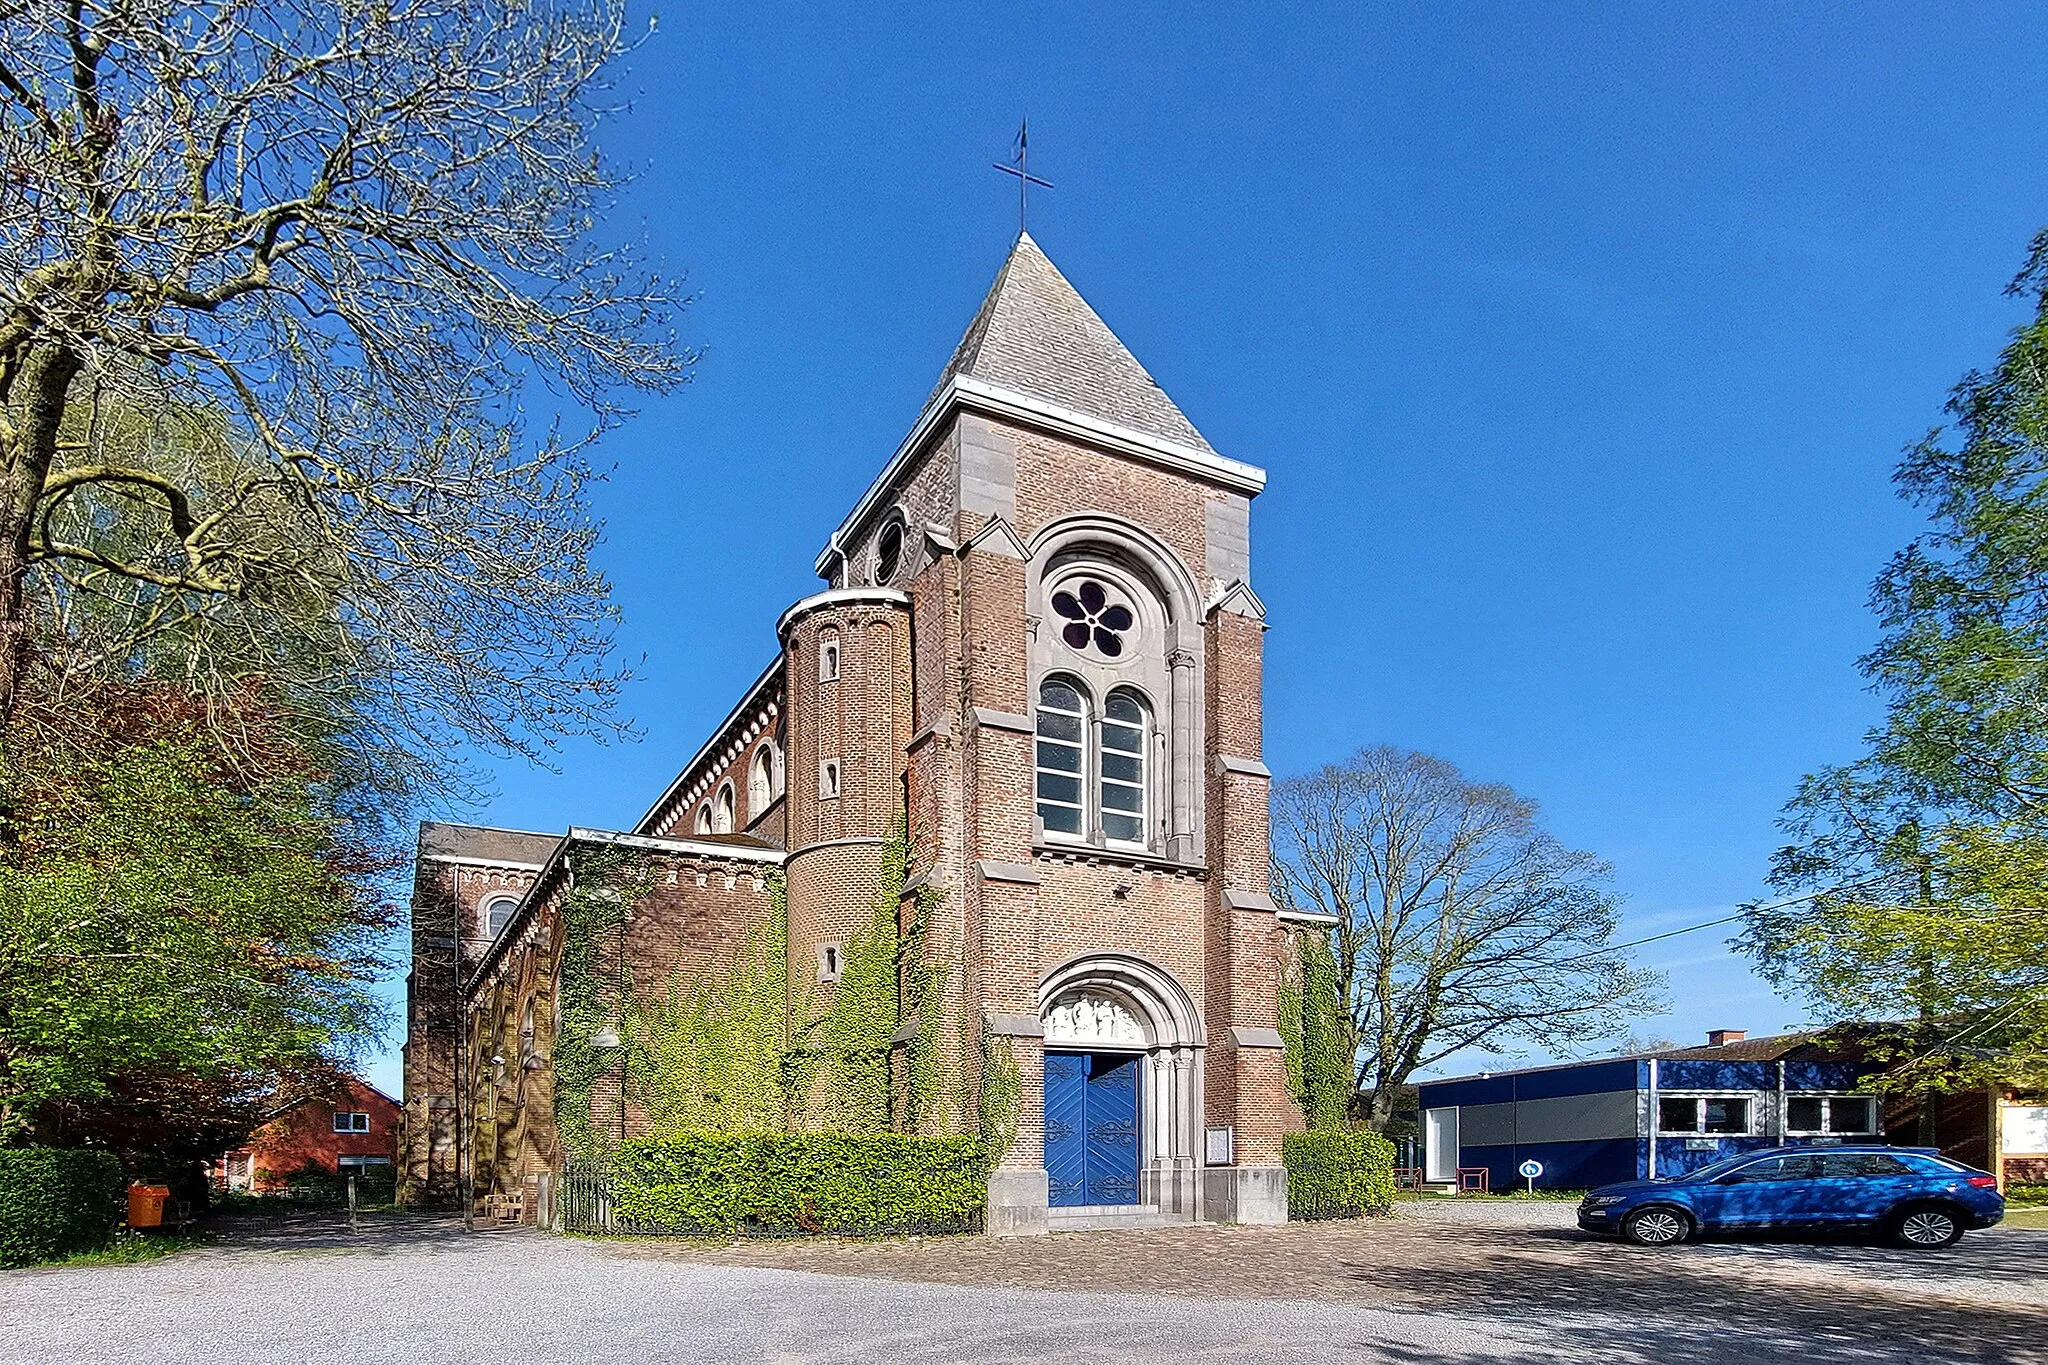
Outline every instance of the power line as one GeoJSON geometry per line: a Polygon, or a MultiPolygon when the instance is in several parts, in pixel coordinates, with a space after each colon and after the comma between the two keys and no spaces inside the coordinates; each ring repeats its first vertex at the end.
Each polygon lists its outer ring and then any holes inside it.
{"type": "MultiPolygon", "coordinates": [[[[1772,903],[1748,907],[1737,913],[1637,939],[1607,946],[1546,964],[1550,966],[1559,966],[1651,943],[1749,919],[1754,914],[1778,910],[1813,901],[1829,892],[1816,892],[1772,903]]],[[[1932,905],[1867,905],[1863,908],[1898,914],[1918,914],[1932,917],[1986,919],[2048,915],[2048,907],[1955,907],[1932,905]]]]}

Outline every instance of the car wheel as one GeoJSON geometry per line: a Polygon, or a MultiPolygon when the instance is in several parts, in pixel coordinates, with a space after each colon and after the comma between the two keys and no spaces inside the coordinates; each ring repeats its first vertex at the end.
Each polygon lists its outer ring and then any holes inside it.
{"type": "Polygon", "coordinates": [[[1930,1250],[1944,1248],[1955,1243],[1964,1233],[1963,1220],[1956,1210],[1944,1205],[1919,1205],[1902,1210],[1892,1216],[1889,1225],[1891,1238],[1898,1246],[1918,1250],[1930,1250]]]}
{"type": "Polygon", "coordinates": [[[1693,1231],[1692,1220],[1680,1210],[1662,1206],[1653,1206],[1633,1211],[1625,1217],[1620,1227],[1621,1236],[1634,1244],[1647,1247],[1667,1247],[1683,1242],[1693,1231]]]}

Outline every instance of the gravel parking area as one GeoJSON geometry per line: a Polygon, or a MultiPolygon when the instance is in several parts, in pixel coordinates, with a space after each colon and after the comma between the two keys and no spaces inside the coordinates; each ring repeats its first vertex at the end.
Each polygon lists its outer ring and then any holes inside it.
{"type": "Polygon", "coordinates": [[[219,1246],[140,1266],[0,1273],[0,1365],[231,1361],[271,1365],[408,1362],[412,1365],[868,1361],[1541,1362],[2048,1361],[2048,1233],[1975,1233],[1954,1251],[1928,1256],[1855,1245],[1711,1244],[1652,1254],[1583,1239],[1570,1226],[1570,1205],[1494,1202],[1405,1206],[1398,1219],[1269,1229],[1195,1228],[1004,1241],[964,1238],[865,1244],[703,1244],[561,1238],[515,1230],[474,1233],[428,1218],[368,1220],[359,1228],[317,1220],[229,1227],[219,1246]]]}

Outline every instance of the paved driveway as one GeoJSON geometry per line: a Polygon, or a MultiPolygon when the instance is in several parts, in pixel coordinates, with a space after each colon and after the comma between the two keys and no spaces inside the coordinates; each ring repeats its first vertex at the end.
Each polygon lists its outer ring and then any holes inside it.
{"type": "Polygon", "coordinates": [[[568,1239],[512,1230],[472,1234],[429,1220],[240,1227],[214,1248],[143,1266],[0,1274],[0,1365],[134,1361],[450,1365],[581,1365],[585,1362],[1065,1361],[1494,1362],[2023,1361],[2048,1361],[2048,1233],[1973,1234],[1953,1253],[1914,1256],[1857,1245],[1716,1244],[1653,1254],[1581,1240],[1569,1227],[1569,1206],[1495,1203],[1409,1206],[1397,1220],[1274,1229],[1196,1229],[1066,1236],[1011,1242],[951,1238],[917,1243],[712,1246],[568,1239]]]}

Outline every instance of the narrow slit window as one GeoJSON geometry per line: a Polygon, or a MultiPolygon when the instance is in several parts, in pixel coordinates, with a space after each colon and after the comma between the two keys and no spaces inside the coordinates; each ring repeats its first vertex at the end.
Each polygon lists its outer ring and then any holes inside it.
{"type": "Polygon", "coordinates": [[[1079,838],[1085,833],[1083,794],[1085,771],[1086,702],[1077,688],[1061,679],[1047,679],[1040,687],[1036,731],[1036,781],[1037,813],[1047,834],[1079,838]]]}
{"type": "Polygon", "coordinates": [[[735,821],[735,793],[732,785],[728,782],[719,789],[713,809],[711,832],[717,834],[728,834],[733,832],[735,821]]]}
{"type": "Polygon", "coordinates": [[[828,759],[821,763],[820,771],[819,794],[822,799],[835,799],[839,797],[841,773],[839,759],[828,759]]]}
{"type": "Polygon", "coordinates": [[[1100,799],[1103,836],[1107,843],[1143,846],[1146,833],[1146,749],[1148,728],[1144,704],[1129,691],[1112,692],[1105,703],[1101,738],[1100,799]]]}
{"type": "Polygon", "coordinates": [[[820,643],[818,675],[820,683],[835,681],[840,677],[840,646],[837,634],[824,636],[820,643]]]}

